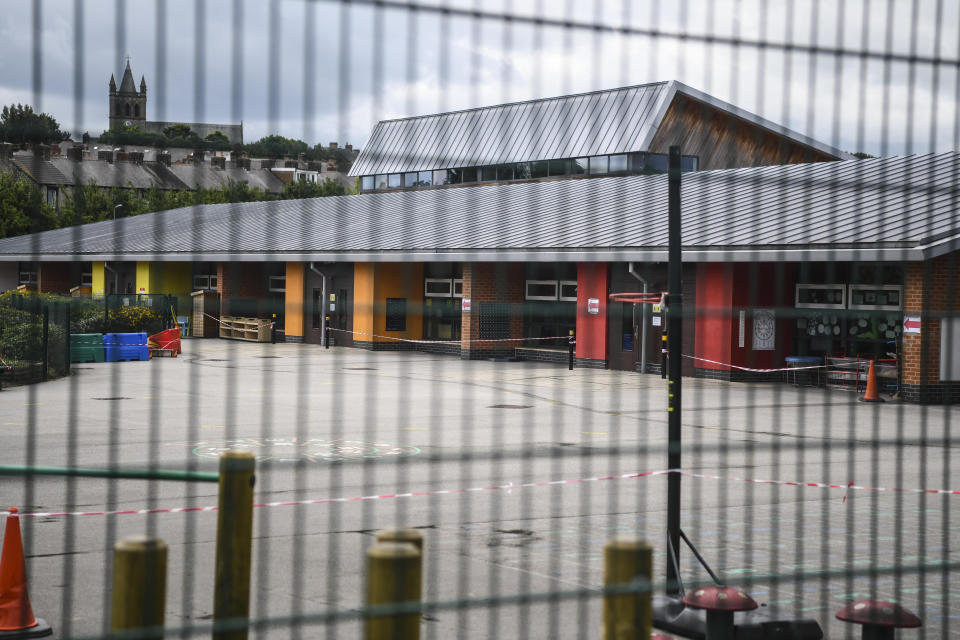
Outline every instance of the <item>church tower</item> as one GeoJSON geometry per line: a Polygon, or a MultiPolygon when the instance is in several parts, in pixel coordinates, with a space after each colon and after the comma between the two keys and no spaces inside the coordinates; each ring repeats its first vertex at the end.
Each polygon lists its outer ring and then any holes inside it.
{"type": "Polygon", "coordinates": [[[123,126],[135,126],[143,128],[146,122],[147,92],[145,80],[142,76],[139,92],[136,87],[128,58],[119,89],[112,74],[109,85],[109,129],[119,128],[123,126]]]}

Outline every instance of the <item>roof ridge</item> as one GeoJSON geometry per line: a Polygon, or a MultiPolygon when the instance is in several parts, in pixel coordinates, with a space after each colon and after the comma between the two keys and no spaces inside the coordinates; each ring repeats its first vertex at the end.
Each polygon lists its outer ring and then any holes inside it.
{"type": "Polygon", "coordinates": [[[662,85],[668,85],[671,80],[653,82],[606,89],[595,90],[586,92],[568,94],[501,103],[492,105],[440,112],[379,120],[377,124],[406,121],[480,111],[490,110],[505,107],[567,99],[571,98],[608,93],[643,88],[647,88],[662,85]]]}

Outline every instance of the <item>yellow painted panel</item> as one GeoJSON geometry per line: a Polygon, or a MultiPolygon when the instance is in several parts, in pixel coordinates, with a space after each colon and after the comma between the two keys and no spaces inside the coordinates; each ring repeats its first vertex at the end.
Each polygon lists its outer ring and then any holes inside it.
{"type": "Polygon", "coordinates": [[[157,279],[152,277],[154,273],[153,265],[149,262],[136,262],[136,277],[135,292],[148,294],[158,292],[153,289],[158,285],[157,279]]]}
{"type": "Polygon", "coordinates": [[[354,263],[354,293],[353,314],[354,340],[372,342],[374,310],[374,265],[370,263],[354,263]]]}
{"type": "Polygon", "coordinates": [[[285,294],[285,335],[304,337],[304,322],[305,304],[304,300],[305,286],[305,264],[298,262],[286,262],[285,294]]]}
{"type": "Polygon", "coordinates": [[[104,262],[92,262],[92,296],[99,298],[105,296],[105,273],[104,262]]]}
{"type": "Polygon", "coordinates": [[[192,285],[193,265],[189,262],[167,262],[156,264],[156,270],[159,274],[159,282],[157,286],[158,292],[170,294],[177,294],[188,295],[192,290],[192,285]]]}
{"type": "Polygon", "coordinates": [[[422,313],[423,297],[423,263],[377,263],[375,271],[375,294],[374,333],[385,337],[374,339],[378,342],[394,342],[391,337],[410,339],[421,339],[423,326],[422,313]],[[405,331],[386,331],[386,298],[402,298],[406,300],[406,316],[405,331]]]}

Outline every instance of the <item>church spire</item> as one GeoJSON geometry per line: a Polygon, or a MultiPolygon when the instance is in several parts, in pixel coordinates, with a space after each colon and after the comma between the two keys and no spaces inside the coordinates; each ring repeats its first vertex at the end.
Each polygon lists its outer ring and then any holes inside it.
{"type": "Polygon", "coordinates": [[[120,93],[136,93],[137,91],[130,65],[129,59],[127,59],[126,66],[119,89],[120,93]]]}
{"type": "Polygon", "coordinates": [[[141,94],[145,94],[146,93],[146,89],[145,76],[142,75],[141,78],[140,86],[140,90],[141,94]]]}

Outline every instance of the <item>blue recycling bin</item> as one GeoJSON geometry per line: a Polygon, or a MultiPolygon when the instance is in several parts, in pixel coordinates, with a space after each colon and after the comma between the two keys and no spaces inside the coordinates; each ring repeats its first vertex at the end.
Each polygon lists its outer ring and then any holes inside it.
{"type": "Polygon", "coordinates": [[[109,362],[130,361],[149,361],[149,350],[147,342],[147,335],[144,331],[139,333],[114,333],[104,334],[103,341],[105,360],[109,362]]]}

